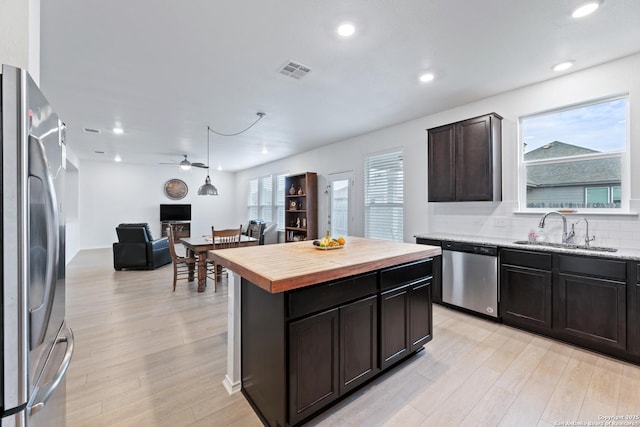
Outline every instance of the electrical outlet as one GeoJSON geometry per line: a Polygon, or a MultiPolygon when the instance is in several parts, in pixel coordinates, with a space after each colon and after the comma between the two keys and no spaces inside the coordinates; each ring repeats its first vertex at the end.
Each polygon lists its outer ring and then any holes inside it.
{"type": "Polygon", "coordinates": [[[507,226],[506,219],[504,218],[500,218],[496,217],[495,219],[494,217],[494,226],[497,227],[505,227],[507,226]]]}

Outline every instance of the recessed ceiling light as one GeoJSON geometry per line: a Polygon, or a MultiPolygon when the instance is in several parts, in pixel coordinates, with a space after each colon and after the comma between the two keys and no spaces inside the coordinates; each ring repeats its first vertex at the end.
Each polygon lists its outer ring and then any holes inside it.
{"type": "Polygon", "coordinates": [[[123,134],[123,132],[124,132],[122,128],[118,127],[114,127],[113,130],[114,133],[117,134],[123,134]]]}
{"type": "Polygon", "coordinates": [[[563,71],[568,69],[572,67],[574,63],[573,59],[569,61],[566,61],[558,64],[553,67],[553,70],[558,72],[559,71],[563,71]]]}
{"type": "Polygon", "coordinates": [[[337,31],[338,35],[342,37],[348,37],[352,36],[355,32],[355,27],[352,23],[345,22],[338,26],[337,31]]]}
{"type": "Polygon", "coordinates": [[[266,147],[263,147],[261,153],[264,155],[268,154],[268,151],[266,147]]]}
{"type": "Polygon", "coordinates": [[[114,161],[117,162],[121,162],[122,160],[122,158],[118,155],[117,154],[114,158],[114,161]]]}
{"type": "Polygon", "coordinates": [[[574,18],[580,18],[589,15],[599,8],[601,1],[590,1],[580,6],[573,11],[571,16],[574,18]]]}
{"type": "Polygon", "coordinates": [[[222,171],[223,169],[221,165],[218,165],[217,169],[218,171],[222,171]]]}
{"type": "Polygon", "coordinates": [[[419,76],[419,81],[422,83],[426,83],[431,81],[434,80],[434,76],[435,77],[433,73],[424,73],[419,76]]]}

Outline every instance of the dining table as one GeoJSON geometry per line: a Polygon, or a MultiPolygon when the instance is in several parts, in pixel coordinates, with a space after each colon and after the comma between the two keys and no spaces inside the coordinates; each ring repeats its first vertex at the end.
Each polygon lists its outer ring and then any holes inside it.
{"type": "MultiPolygon", "coordinates": [[[[206,285],[207,272],[206,265],[206,259],[207,251],[225,248],[227,243],[223,245],[217,238],[215,243],[210,236],[201,236],[199,237],[189,237],[181,238],[180,241],[186,249],[187,255],[198,259],[197,279],[198,281],[198,292],[204,292],[206,285]]],[[[255,246],[259,243],[258,239],[245,235],[241,235],[239,247],[250,246],[255,246]]],[[[189,281],[193,281],[196,272],[190,269],[189,281]]]]}

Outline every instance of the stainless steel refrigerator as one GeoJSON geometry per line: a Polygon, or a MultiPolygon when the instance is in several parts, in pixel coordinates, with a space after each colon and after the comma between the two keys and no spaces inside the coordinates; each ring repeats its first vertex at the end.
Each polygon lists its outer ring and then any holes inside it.
{"type": "Polygon", "coordinates": [[[1,160],[0,207],[2,220],[0,238],[1,279],[0,338],[0,423],[1,427],[26,426],[65,426],[66,398],[65,377],[73,351],[73,333],[65,324],[65,217],[63,207],[66,159],[64,126],[37,86],[26,71],[3,64],[1,79],[1,160]]]}

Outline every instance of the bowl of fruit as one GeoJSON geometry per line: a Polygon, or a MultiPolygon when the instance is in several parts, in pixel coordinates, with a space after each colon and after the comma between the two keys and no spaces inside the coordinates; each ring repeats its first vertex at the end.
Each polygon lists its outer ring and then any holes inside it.
{"type": "Polygon", "coordinates": [[[336,239],[332,238],[328,233],[326,236],[318,240],[314,240],[313,243],[314,248],[321,250],[326,250],[339,249],[344,248],[346,241],[342,236],[336,239]]]}

